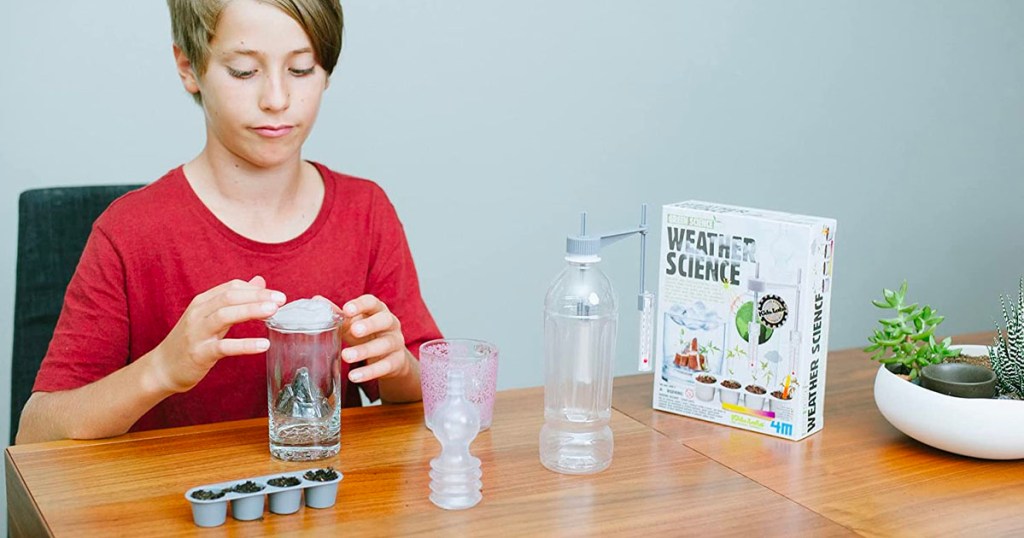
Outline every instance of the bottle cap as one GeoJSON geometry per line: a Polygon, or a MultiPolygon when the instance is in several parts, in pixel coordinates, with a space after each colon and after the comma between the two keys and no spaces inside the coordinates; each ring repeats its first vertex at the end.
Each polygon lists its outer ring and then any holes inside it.
{"type": "Polygon", "coordinates": [[[576,235],[574,236],[568,236],[566,240],[566,256],[598,256],[601,248],[601,237],[576,235]]]}

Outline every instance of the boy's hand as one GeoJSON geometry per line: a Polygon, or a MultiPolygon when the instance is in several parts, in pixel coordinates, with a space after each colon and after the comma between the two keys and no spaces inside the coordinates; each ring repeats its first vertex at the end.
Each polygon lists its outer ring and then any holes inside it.
{"type": "Polygon", "coordinates": [[[249,281],[233,280],[217,286],[195,297],[172,330],[156,349],[157,381],[164,389],[174,392],[185,392],[200,382],[214,365],[222,357],[260,353],[269,349],[269,340],[265,338],[225,339],[225,335],[232,326],[245,321],[266,319],[275,313],[287,300],[282,292],[267,289],[265,280],[259,275],[249,281]]]}
{"type": "Polygon", "coordinates": [[[379,378],[402,377],[410,372],[410,354],[406,348],[400,322],[396,316],[392,314],[384,303],[374,296],[367,294],[346,303],[341,309],[344,319],[341,329],[341,337],[346,346],[342,351],[342,360],[350,364],[365,360],[369,365],[351,370],[348,375],[350,380],[357,383],[379,378]]]}

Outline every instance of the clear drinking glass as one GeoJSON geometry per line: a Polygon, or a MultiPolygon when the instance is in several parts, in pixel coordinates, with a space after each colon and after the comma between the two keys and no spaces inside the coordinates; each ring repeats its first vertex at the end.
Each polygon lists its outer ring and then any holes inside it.
{"type": "Polygon", "coordinates": [[[335,319],[327,326],[321,326],[315,329],[300,329],[280,325],[271,320],[266,321],[269,331],[270,347],[267,353],[267,376],[270,452],[276,458],[288,461],[306,461],[322,459],[337,455],[340,448],[340,410],[341,406],[340,341],[337,329],[341,319],[335,319]]]}
{"type": "Polygon", "coordinates": [[[492,424],[494,402],[496,394],[498,362],[498,348],[493,344],[485,341],[469,339],[438,339],[423,343],[420,348],[420,367],[423,402],[426,426],[432,430],[431,414],[444,401],[447,394],[448,371],[455,369],[464,372],[466,387],[466,397],[477,406],[480,414],[480,431],[488,429],[492,424]]]}

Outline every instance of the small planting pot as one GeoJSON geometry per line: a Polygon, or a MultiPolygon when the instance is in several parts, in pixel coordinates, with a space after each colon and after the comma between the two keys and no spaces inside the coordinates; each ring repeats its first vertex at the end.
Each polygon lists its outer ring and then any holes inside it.
{"type": "Polygon", "coordinates": [[[744,387],[744,395],[745,407],[759,411],[763,409],[764,404],[767,392],[765,388],[759,385],[751,384],[744,387]]]}
{"type": "Polygon", "coordinates": [[[770,393],[768,397],[768,410],[774,412],[779,420],[789,421],[793,420],[791,403],[793,398],[793,391],[792,389],[787,393],[785,398],[782,397],[782,390],[780,389],[770,393]]]}
{"type": "Polygon", "coordinates": [[[265,499],[265,495],[255,495],[243,497],[231,500],[231,507],[232,517],[237,520],[244,521],[250,521],[260,519],[263,514],[265,499]]]}
{"type": "Polygon", "coordinates": [[[232,517],[241,521],[250,521],[262,518],[265,500],[265,496],[262,493],[266,486],[264,483],[258,483],[252,480],[246,480],[235,484],[230,488],[232,492],[240,495],[230,500],[231,506],[232,517]]]}
{"type": "Polygon", "coordinates": [[[338,487],[338,483],[341,479],[342,475],[333,469],[329,468],[308,471],[301,476],[307,485],[306,494],[306,506],[318,509],[327,508],[335,504],[338,487]]]}
{"type": "Polygon", "coordinates": [[[217,527],[226,521],[227,505],[231,504],[232,517],[237,520],[248,521],[261,519],[268,495],[271,513],[286,515],[297,512],[301,506],[302,495],[305,489],[307,505],[313,508],[328,508],[335,504],[338,486],[343,477],[341,473],[329,467],[324,469],[313,469],[276,474],[199,486],[189,489],[184,496],[192,505],[193,519],[196,525],[202,527],[217,527]]]}
{"type": "Polygon", "coordinates": [[[962,398],[991,398],[995,396],[996,375],[992,370],[978,365],[962,363],[940,363],[926,366],[921,370],[920,383],[922,387],[939,393],[962,398]]]}
{"type": "Polygon", "coordinates": [[[695,394],[698,399],[704,401],[712,401],[714,397],[716,388],[717,380],[715,377],[709,374],[703,373],[694,376],[695,384],[695,394]]]}
{"type": "Polygon", "coordinates": [[[223,491],[215,491],[196,488],[185,496],[191,503],[193,518],[196,525],[202,527],[215,527],[223,524],[226,520],[227,506],[228,502],[223,491]]]}
{"type": "Polygon", "coordinates": [[[291,473],[267,480],[269,499],[269,510],[273,513],[283,515],[291,514],[297,512],[301,506],[302,502],[302,482],[300,473],[291,473]]]}
{"type": "Polygon", "coordinates": [[[733,379],[728,379],[720,382],[719,387],[719,394],[721,402],[734,405],[739,405],[740,393],[742,386],[739,382],[733,379]]]}

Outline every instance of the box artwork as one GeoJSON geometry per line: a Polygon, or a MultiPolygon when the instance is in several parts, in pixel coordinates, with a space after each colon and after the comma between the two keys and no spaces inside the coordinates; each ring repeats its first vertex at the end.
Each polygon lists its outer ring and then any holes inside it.
{"type": "Polygon", "coordinates": [[[693,201],[663,206],[660,271],[657,316],[661,327],[657,330],[653,404],[656,409],[795,440],[814,433],[822,427],[832,271],[836,220],[693,201]]]}

